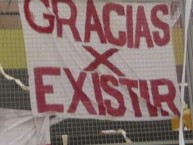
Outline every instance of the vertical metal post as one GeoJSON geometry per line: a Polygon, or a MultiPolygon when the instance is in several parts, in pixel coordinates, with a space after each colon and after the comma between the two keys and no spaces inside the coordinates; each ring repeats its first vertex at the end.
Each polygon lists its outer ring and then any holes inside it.
{"type": "MultiPolygon", "coordinates": [[[[186,63],[187,67],[187,79],[188,83],[189,97],[190,104],[191,114],[192,120],[193,120],[193,46],[192,48],[193,44],[193,28],[192,19],[191,17],[189,24],[188,38],[187,49],[187,65],[186,63]]],[[[193,121],[192,121],[192,125],[193,125],[193,121]]]]}

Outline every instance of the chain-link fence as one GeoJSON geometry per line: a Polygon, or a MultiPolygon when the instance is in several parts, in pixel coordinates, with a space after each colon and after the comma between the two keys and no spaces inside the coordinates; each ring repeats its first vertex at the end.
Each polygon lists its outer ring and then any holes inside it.
{"type": "MultiPolygon", "coordinates": [[[[125,131],[127,137],[134,142],[138,142],[142,144],[146,142],[158,142],[158,144],[163,142],[167,142],[178,141],[178,131],[174,131],[172,127],[172,120],[158,121],[108,121],[104,120],[84,119],[67,119],[63,120],[59,118],[55,118],[54,116],[50,118],[51,122],[51,128],[50,126],[51,135],[51,145],[62,145],[62,135],[68,135],[68,145],[106,144],[121,143],[125,143],[124,137],[120,134],[101,134],[100,132],[103,130],[116,130],[121,129],[125,131]]],[[[1,1],[0,4],[0,62],[5,72],[10,75],[21,80],[24,84],[28,85],[28,77],[24,41],[23,34],[21,25],[20,16],[18,9],[17,1],[8,1],[1,1]]],[[[29,92],[23,90],[12,81],[9,81],[1,75],[0,78],[0,107],[3,108],[15,109],[24,110],[31,110],[29,92]]],[[[172,32],[173,42],[176,64],[177,75],[179,84],[180,84],[182,75],[183,59],[183,12],[183,3],[179,0],[173,0],[171,4],[171,17],[173,21],[173,25],[172,32]]],[[[188,129],[184,131],[185,135],[185,140],[193,140],[193,131],[188,129]]],[[[189,108],[192,104],[189,100],[189,92],[187,86],[185,92],[185,101],[188,105],[189,108]]],[[[144,1],[148,3],[153,1],[144,1]]]]}

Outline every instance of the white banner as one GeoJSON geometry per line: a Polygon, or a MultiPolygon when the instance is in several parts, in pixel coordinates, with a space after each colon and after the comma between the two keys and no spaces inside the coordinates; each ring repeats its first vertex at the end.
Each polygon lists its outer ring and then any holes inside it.
{"type": "Polygon", "coordinates": [[[10,109],[4,109],[0,108],[0,144],[5,145],[50,145],[50,138],[49,121],[49,117],[43,117],[34,119],[34,118],[31,111],[16,110],[10,109]]]}
{"type": "Polygon", "coordinates": [[[24,34],[29,76],[30,94],[32,110],[35,116],[41,116],[47,114],[56,114],[68,118],[90,118],[101,119],[124,120],[166,119],[180,114],[179,109],[180,105],[173,50],[171,31],[170,3],[134,3],[122,1],[119,2],[115,1],[72,0],[66,1],[46,0],[42,1],[32,0],[20,0],[19,3],[20,12],[24,34]]]}

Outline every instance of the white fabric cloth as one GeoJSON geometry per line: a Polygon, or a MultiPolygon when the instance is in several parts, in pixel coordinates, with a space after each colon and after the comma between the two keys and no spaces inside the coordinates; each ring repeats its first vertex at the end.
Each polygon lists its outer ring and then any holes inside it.
{"type": "Polygon", "coordinates": [[[39,118],[34,118],[31,111],[18,110],[8,109],[4,109],[0,108],[0,145],[50,145],[50,139],[49,122],[49,118],[48,116],[39,118]]]}

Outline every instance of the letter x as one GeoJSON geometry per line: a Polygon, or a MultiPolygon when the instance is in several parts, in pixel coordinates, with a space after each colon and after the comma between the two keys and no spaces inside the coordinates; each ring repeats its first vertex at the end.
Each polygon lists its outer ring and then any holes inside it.
{"type": "Polygon", "coordinates": [[[90,100],[87,96],[83,91],[82,88],[86,77],[86,73],[81,72],[79,76],[77,82],[72,75],[72,74],[69,69],[65,68],[64,67],[64,72],[65,72],[74,90],[74,93],[71,105],[69,107],[68,112],[73,113],[76,111],[77,107],[79,102],[82,102],[86,108],[89,113],[92,114],[97,114],[90,100]]]}
{"type": "Polygon", "coordinates": [[[100,54],[91,47],[89,46],[83,46],[91,55],[95,57],[95,60],[89,64],[86,68],[83,69],[86,71],[92,71],[96,69],[100,64],[104,64],[105,65],[112,71],[119,76],[124,76],[124,74],[115,66],[110,62],[109,63],[108,58],[118,51],[117,49],[110,49],[106,51],[102,54],[100,54]]]}

